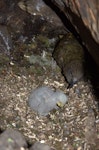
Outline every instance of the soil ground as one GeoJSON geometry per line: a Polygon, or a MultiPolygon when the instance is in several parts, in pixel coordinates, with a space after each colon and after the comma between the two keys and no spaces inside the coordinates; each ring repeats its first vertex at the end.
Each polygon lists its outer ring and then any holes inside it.
{"type": "Polygon", "coordinates": [[[44,142],[58,150],[99,150],[99,143],[98,145],[99,138],[99,114],[97,106],[97,102],[95,101],[95,97],[92,92],[92,87],[89,81],[85,82],[86,81],[81,81],[73,86],[71,89],[67,89],[67,84],[64,78],[61,73],[61,70],[53,63],[49,66],[45,65],[43,67],[37,64],[20,66],[19,64],[10,62],[8,65],[1,66],[0,80],[0,128],[2,131],[8,128],[13,128],[19,130],[25,137],[29,144],[33,144],[35,141],[39,141],[44,142]],[[41,117],[28,107],[28,98],[31,91],[37,87],[41,86],[43,85],[47,85],[51,87],[55,87],[57,89],[61,89],[68,97],[68,101],[63,108],[57,110],[53,110],[47,117],[41,117]]]}

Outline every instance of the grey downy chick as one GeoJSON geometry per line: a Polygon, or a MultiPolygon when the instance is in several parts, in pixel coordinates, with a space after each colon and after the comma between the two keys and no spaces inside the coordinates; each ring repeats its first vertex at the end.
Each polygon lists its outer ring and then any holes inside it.
{"type": "Polygon", "coordinates": [[[69,84],[68,87],[69,88],[71,87],[76,83],[83,77],[84,73],[84,51],[82,47],[79,43],[71,33],[69,33],[63,37],[58,43],[55,48],[54,53],[53,51],[53,56],[60,68],[61,68],[64,75],[65,76],[68,83],[69,84]]]}

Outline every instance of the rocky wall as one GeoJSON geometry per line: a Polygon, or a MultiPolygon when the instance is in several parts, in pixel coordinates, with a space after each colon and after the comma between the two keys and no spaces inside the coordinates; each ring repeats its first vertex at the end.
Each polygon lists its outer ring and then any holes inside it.
{"type": "Polygon", "coordinates": [[[99,12],[99,1],[97,0],[79,0],[72,0],[74,1],[68,0],[51,0],[51,1],[55,6],[59,8],[59,10],[63,12],[74,28],[78,33],[80,36],[83,42],[83,43],[86,47],[98,65],[99,66],[99,33],[99,16],[98,18],[99,12]]]}

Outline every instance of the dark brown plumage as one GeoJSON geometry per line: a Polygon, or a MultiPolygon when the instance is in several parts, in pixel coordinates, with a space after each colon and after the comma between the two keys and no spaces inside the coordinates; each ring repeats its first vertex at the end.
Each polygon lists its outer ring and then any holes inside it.
{"type": "Polygon", "coordinates": [[[71,33],[69,33],[63,37],[58,43],[53,53],[53,56],[59,66],[62,70],[63,73],[66,78],[67,82],[69,83],[69,87],[71,87],[83,77],[84,73],[83,63],[84,61],[84,51],[82,47],[79,43],[71,33]]]}

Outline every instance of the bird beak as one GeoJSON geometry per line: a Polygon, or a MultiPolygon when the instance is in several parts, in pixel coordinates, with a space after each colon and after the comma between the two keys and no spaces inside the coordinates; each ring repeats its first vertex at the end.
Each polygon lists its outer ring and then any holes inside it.
{"type": "Polygon", "coordinates": [[[68,84],[67,89],[72,88],[74,84],[73,82],[72,82],[68,84]]]}

